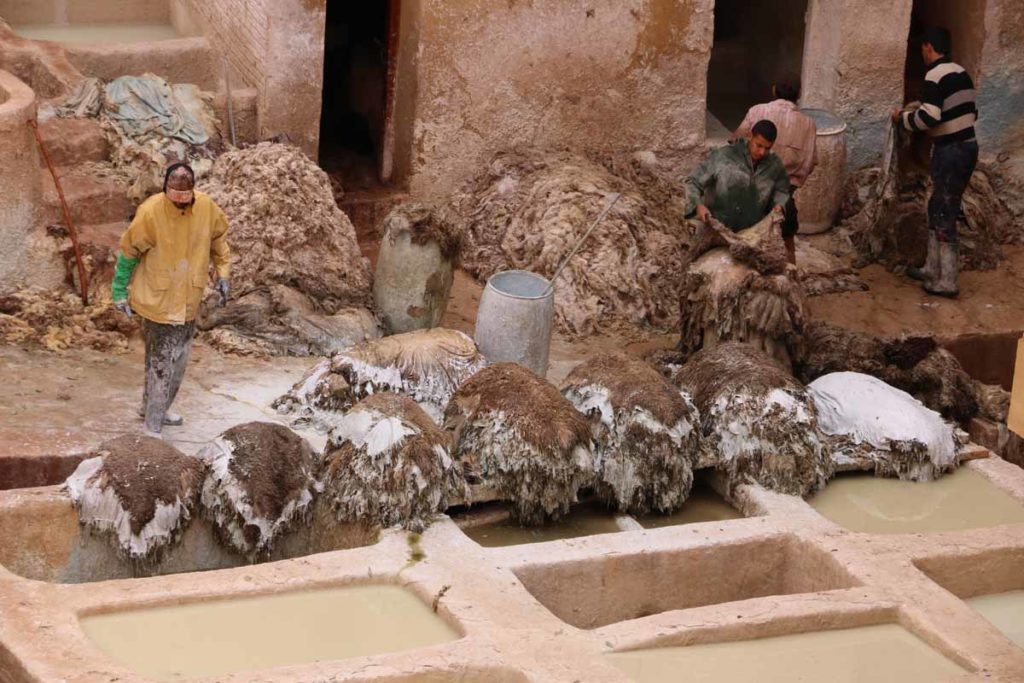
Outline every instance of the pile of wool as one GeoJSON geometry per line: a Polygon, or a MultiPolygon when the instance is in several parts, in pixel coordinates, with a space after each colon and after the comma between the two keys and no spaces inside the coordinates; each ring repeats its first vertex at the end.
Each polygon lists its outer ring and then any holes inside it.
{"type": "Polygon", "coordinates": [[[877,476],[895,476],[905,480],[930,481],[955,468],[958,463],[958,453],[962,445],[958,432],[937,413],[927,408],[910,395],[872,376],[853,372],[837,372],[820,377],[807,387],[817,409],[819,429],[831,438],[830,450],[837,471],[850,470],[873,470],[877,476]]]}
{"type": "Polygon", "coordinates": [[[789,275],[785,263],[781,237],[774,217],[769,216],[753,227],[731,236],[727,229],[712,226],[702,232],[690,253],[700,254],[685,270],[680,290],[680,350],[690,354],[726,341],[744,342],[753,345],[788,366],[799,351],[799,343],[804,320],[804,294],[800,280],[789,275]],[[701,254],[702,250],[725,241],[729,248],[714,248],[701,254]]]}
{"type": "Polygon", "coordinates": [[[806,297],[813,297],[828,294],[869,290],[868,285],[859,276],[856,271],[834,255],[809,244],[804,240],[798,239],[796,243],[796,268],[806,297]]]}
{"type": "Polygon", "coordinates": [[[229,220],[228,241],[232,250],[232,298],[225,310],[215,308],[216,295],[207,296],[199,316],[199,329],[228,326],[234,333],[288,348],[282,337],[298,345],[320,346],[315,330],[325,322],[333,322],[332,317],[347,308],[369,308],[371,304],[371,275],[368,261],[362,257],[351,221],[336,205],[327,175],[299,149],[284,144],[262,143],[245,149],[233,150],[218,158],[208,179],[198,185],[223,209],[229,220]],[[289,314],[308,321],[306,326],[285,319],[289,314]],[[293,291],[282,293],[277,286],[293,291]]]}
{"type": "Polygon", "coordinates": [[[91,531],[108,536],[125,557],[136,562],[153,561],[178,541],[192,517],[199,499],[205,468],[203,460],[185,455],[161,440],[150,437],[127,435],[108,440],[83,460],[65,483],[65,488],[78,511],[80,523],[91,531]]]}
{"type": "Polygon", "coordinates": [[[503,497],[511,501],[513,516],[522,524],[538,524],[567,514],[581,487],[591,484],[594,476],[594,447],[590,423],[554,386],[522,366],[510,363],[500,363],[485,368],[471,377],[454,393],[446,408],[444,425],[453,435],[456,456],[462,463],[468,479],[493,485],[503,497]]]}
{"type": "Polygon", "coordinates": [[[136,323],[112,308],[108,294],[106,298],[93,301],[89,306],[83,306],[80,296],[67,290],[44,290],[30,287],[8,295],[0,296],[0,341],[15,344],[34,344],[56,352],[77,348],[91,348],[99,351],[123,353],[128,351],[128,340],[137,330],[136,323]]]}
{"type": "Polygon", "coordinates": [[[802,356],[796,365],[797,373],[802,381],[809,383],[826,374],[849,371],[871,375],[914,396],[928,407],[940,413],[944,418],[963,423],[978,415],[1000,422],[1005,421],[1008,407],[1008,394],[1000,388],[982,384],[970,377],[951,353],[940,347],[932,337],[911,337],[887,340],[817,321],[805,326],[802,349],[802,356]]]}
{"type": "Polygon", "coordinates": [[[445,511],[454,498],[466,499],[468,491],[461,467],[451,456],[451,438],[410,397],[384,392],[367,397],[347,412],[331,431],[321,479],[325,488],[325,494],[340,521],[387,527],[398,525],[415,532],[422,532],[434,516],[445,511]]]}
{"type": "Polygon", "coordinates": [[[689,494],[693,479],[692,470],[700,458],[701,443],[699,415],[687,393],[674,387],[650,364],[623,353],[608,353],[594,356],[574,368],[562,385],[562,393],[577,409],[591,420],[594,435],[598,494],[622,512],[642,515],[654,510],[667,513],[681,506],[689,494]]]}
{"type": "MultiPolygon", "coordinates": [[[[927,206],[932,184],[928,172],[915,157],[913,142],[906,140],[885,157],[889,162],[884,168],[870,167],[851,175],[846,184],[838,231],[856,250],[859,256],[857,267],[880,261],[892,269],[922,264],[925,258],[928,235],[927,206]]],[[[966,270],[987,270],[995,268],[1001,259],[1000,244],[1024,244],[1024,225],[1012,215],[996,188],[991,171],[985,164],[979,164],[971,178],[962,200],[962,214],[957,222],[961,267],[966,270]]]]}
{"type": "Polygon", "coordinates": [[[500,153],[483,174],[467,183],[454,196],[450,205],[463,224],[462,266],[477,278],[486,279],[497,272],[510,269],[525,269],[549,278],[616,192],[623,195],[561,274],[554,296],[556,325],[565,333],[576,335],[591,334],[606,326],[624,323],[667,327],[675,322],[678,311],[677,293],[686,236],[683,214],[628,178],[618,177],[602,165],[569,152],[529,150],[500,153]]]}
{"type": "Polygon", "coordinates": [[[471,338],[461,332],[442,328],[432,328],[367,341],[320,361],[286,394],[278,398],[273,405],[279,412],[297,414],[300,421],[312,421],[318,428],[326,429],[333,425],[339,415],[367,395],[383,391],[395,392],[412,397],[434,420],[440,420],[448,400],[461,383],[487,364],[471,338]]]}
{"type": "Polygon", "coordinates": [[[295,524],[307,518],[317,486],[314,476],[317,466],[316,454],[307,441],[282,425],[262,422],[251,422],[230,428],[202,449],[198,456],[209,464],[209,473],[203,484],[201,498],[205,514],[214,524],[224,544],[252,560],[270,551],[276,539],[295,524]]]}
{"type": "Polygon", "coordinates": [[[752,481],[779,492],[803,496],[821,488],[833,473],[832,463],[825,450],[818,426],[815,406],[802,385],[775,360],[748,344],[729,342],[699,352],[691,357],[675,376],[674,383],[690,392],[701,417],[705,447],[712,456],[714,467],[726,474],[730,487],[752,481]]]}

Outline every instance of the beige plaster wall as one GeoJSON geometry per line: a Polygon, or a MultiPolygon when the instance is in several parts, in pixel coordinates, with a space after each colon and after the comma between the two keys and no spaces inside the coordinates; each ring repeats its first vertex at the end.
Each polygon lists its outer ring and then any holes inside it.
{"type": "Polygon", "coordinates": [[[980,113],[977,129],[983,155],[988,155],[998,151],[1003,144],[1021,138],[1024,133],[1024,28],[1024,2],[1020,0],[987,0],[985,16],[985,42],[981,52],[980,75],[978,79],[978,105],[980,113]]]}
{"type": "Polygon", "coordinates": [[[323,47],[326,0],[170,0],[173,22],[179,31],[188,35],[202,35],[208,38],[218,56],[225,56],[232,68],[233,88],[247,85],[256,89],[259,114],[257,123],[258,135],[262,138],[285,134],[313,158],[317,156],[323,72],[323,47]]]}
{"type": "Polygon", "coordinates": [[[497,151],[515,145],[552,145],[594,150],[682,148],[703,144],[706,73],[713,28],[713,0],[507,0],[421,0],[412,154],[406,169],[411,193],[421,196],[444,195],[497,151]]]}
{"type": "Polygon", "coordinates": [[[36,107],[35,97],[31,89],[7,71],[0,71],[0,158],[5,159],[2,177],[3,192],[0,192],[0,244],[5,245],[0,251],[0,289],[8,289],[14,282],[25,277],[27,254],[26,237],[35,225],[38,207],[41,201],[40,163],[33,134],[26,122],[35,119],[36,107]]]}
{"type": "Polygon", "coordinates": [[[880,158],[888,125],[888,113],[903,102],[904,70],[912,4],[911,0],[810,0],[808,11],[808,32],[805,41],[802,105],[832,110],[847,122],[848,167],[857,168],[874,163],[880,158]]]}

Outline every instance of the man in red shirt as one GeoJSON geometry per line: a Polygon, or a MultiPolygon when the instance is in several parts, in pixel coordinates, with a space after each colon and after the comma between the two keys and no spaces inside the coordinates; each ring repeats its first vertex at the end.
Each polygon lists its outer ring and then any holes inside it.
{"type": "Polygon", "coordinates": [[[772,150],[782,161],[790,180],[791,190],[789,200],[785,207],[782,231],[789,261],[795,264],[795,236],[799,228],[797,212],[794,197],[797,189],[805,182],[817,163],[816,148],[816,125],[811,118],[799,111],[796,103],[799,97],[799,87],[788,82],[778,82],[772,86],[773,101],[757,105],[750,109],[732,137],[733,140],[750,136],[753,125],[761,120],[768,120],[776,125],[778,137],[772,150]]]}

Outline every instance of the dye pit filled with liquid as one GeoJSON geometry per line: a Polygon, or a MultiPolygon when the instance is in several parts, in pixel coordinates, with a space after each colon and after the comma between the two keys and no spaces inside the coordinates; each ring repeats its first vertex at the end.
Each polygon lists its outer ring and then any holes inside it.
{"type": "Polygon", "coordinates": [[[791,635],[733,642],[641,650],[608,655],[609,660],[638,683],[676,683],[682,680],[694,683],[816,683],[824,681],[831,683],[932,683],[953,678],[966,672],[898,625],[880,625],[867,627],[791,635]]]}
{"type": "Polygon", "coordinates": [[[456,640],[460,636],[413,594],[397,586],[375,585],[345,587],[101,614],[81,618],[81,626],[89,638],[108,656],[135,672],[160,682],[332,660],[408,650],[456,640]]]}
{"type": "Polygon", "coordinates": [[[742,518],[742,514],[709,488],[695,487],[683,506],[677,511],[667,515],[653,514],[638,518],[637,520],[644,528],[657,528],[713,521],[723,521],[742,518]]]}
{"type": "Polygon", "coordinates": [[[56,24],[22,25],[14,27],[15,32],[24,38],[74,44],[119,44],[157,41],[175,39],[181,37],[172,25],[161,23],[96,23],[94,24],[74,24],[60,25],[56,24]]]}
{"type": "Polygon", "coordinates": [[[499,522],[472,527],[464,529],[464,533],[480,545],[487,547],[502,547],[566,539],[606,533],[614,533],[622,530],[617,521],[615,513],[597,504],[582,504],[574,507],[569,515],[556,522],[538,526],[524,527],[511,518],[499,522]]]}
{"type": "Polygon", "coordinates": [[[1009,639],[1019,646],[1024,647],[1024,590],[1017,590],[1003,593],[980,596],[966,600],[967,603],[1000,630],[1009,639]]]}
{"type": "Polygon", "coordinates": [[[881,534],[950,531],[1024,523],[1024,506],[992,484],[982,475],[966,467],[931,482],[912,482],[879,478],[868,475],[844,475],[833,480],[808,502],[823,516],[852,531],[881,534]]]}

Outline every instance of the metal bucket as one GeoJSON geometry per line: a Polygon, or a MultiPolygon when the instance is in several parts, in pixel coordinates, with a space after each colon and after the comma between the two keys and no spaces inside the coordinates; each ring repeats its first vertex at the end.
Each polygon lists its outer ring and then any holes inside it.
{"type": "Polygon", "coordinates": [[[831,228],[841,205],[845,175],[846,151],[846,123],[832,113],[819,109],[802,109],[801,111],[815,121],[817,128],[816,148],[818,161],[817,165],[795,196],[800,225],[799,234],[814,234],[824,232],[831,228]]]}
{"type": "Polygon", "coordinates": [[[512,270],[495,274],[488,281],[481,298],[476,320],[474,339],[481,353],[491,362],[513,362],[525,366],[543,378],[547,373],[554,310],[553,290],[549,291],[549,280],[530,271],[512,270]]]}
{"type": "Polygon", "coordinates": [[[373,291],[376,307],[389,334],[395,334],[436,327],[445,313],[453,280],[453,263],[443,255],[437,243],[432,241],[422,244],[413,243],[409,231],[402,231],[395,235],[387,233],[382,240],[375,273],[373,291]]]}

